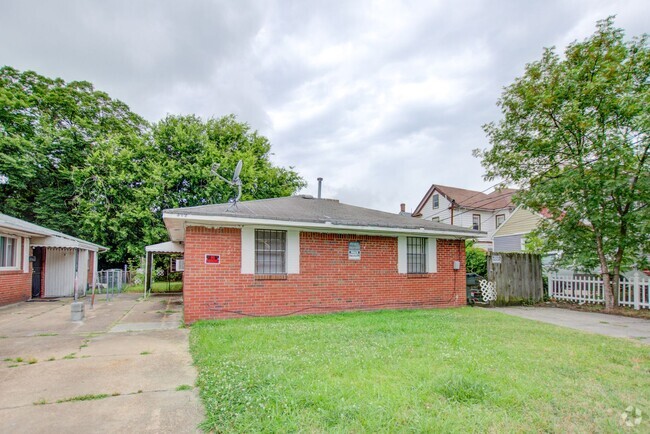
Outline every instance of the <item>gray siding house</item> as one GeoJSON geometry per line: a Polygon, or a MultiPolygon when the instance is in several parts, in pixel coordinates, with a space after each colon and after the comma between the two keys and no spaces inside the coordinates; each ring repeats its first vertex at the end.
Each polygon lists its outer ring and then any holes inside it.
{"type": "Polygon", "coordinates": [[[502,225],[497,228],[492,237],[495,252],[521,252],[525,250],[525,246],[526,236],[537,227],[542,218],[539,214],[530,211],[519,205],[505,221],[502,225]]]}

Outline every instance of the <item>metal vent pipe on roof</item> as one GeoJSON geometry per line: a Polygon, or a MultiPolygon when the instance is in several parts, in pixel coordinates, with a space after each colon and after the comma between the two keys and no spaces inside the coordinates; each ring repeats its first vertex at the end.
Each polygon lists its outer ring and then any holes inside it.
{"type": "Polygon", "coordinates": [[[318,193],[317,198],[320,199],[321,199],[322,185],[323,178],[321,177],[319,177],[317,178],[318,182],[318,193]]]}

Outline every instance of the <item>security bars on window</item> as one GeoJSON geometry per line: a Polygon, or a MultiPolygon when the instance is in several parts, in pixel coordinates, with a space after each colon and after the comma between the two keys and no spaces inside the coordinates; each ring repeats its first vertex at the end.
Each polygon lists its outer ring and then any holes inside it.
{"type": "Polygon", "coordinates": [[[282,274],[286,273],[286,231],[268,230],[255,230],[255,274],[282,274]]]}
{"type": "Polygon", "coordinates": [[[422,274],[426,273],[426,238],[416,237],[407,237],[407,272],[410,274],[422,274]]]}

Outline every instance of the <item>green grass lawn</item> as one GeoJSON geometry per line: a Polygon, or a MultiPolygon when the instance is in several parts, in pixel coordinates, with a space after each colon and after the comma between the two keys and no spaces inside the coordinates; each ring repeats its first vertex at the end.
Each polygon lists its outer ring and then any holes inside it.
{"type": "Polygon", "coordinates": [[[367,312],[280,318],[243,319],[199,322],[192,327],[190,341],[191,351],[199,373],[197,382],[207,415],[202,427],[205,431],[228,432],[607,432],[650,432],[650,347],[635,342],[587,334],[518,318],[479,308],[367,312]],[[641,426],[626,429],[621,422],[621,414],[630,405],[643,411],[641,426]]]}
{"type": "MultiPolygon", "coordinates": [[[[152,282],[152,293],[181,292],[183,286],[182,282],[152,282]]],[[[132,293],[143,292],[144,289],[142,284],[138,285],[128,285],[123,289],[123,293],[124,292],[132,293]]]]}

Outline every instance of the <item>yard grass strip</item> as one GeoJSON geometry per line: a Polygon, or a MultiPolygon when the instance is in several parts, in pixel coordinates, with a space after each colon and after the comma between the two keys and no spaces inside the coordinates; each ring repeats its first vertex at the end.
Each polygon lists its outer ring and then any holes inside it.
{"type": "Polygon", "coordinates": [[[643,412],[638,431],[650,432],[650,347],[633,341],[593,335],[514,317],[483,309],[461,308],[453,309],[367,312],[280,318],[261,318],[198,322],[191,328],[190,349],[199,372],[197,383],[207,413],[202,429],[217,432],[626,432],[621,414],[630,406],[643,412]]]}

